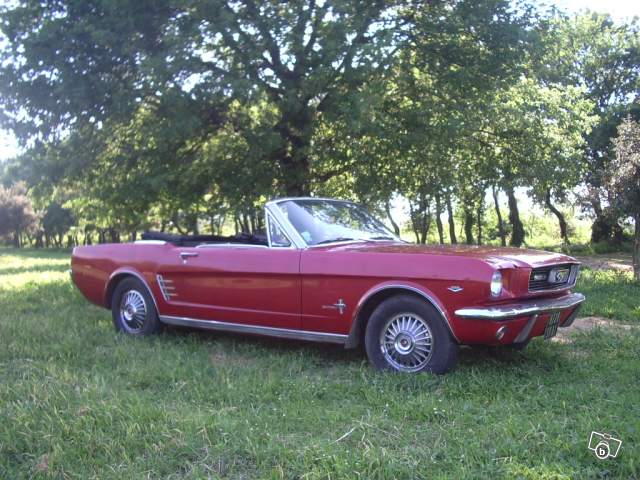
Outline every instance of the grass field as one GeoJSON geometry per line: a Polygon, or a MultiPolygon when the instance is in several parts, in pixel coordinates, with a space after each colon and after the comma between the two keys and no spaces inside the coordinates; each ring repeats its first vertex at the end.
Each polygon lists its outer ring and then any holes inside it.
{"type": "MultiPolygon", "coordinates": [[[[523,353],[485,349],[462,349],[459,368],[448,376],[381,374],[372,370],[362,354],[333,346],[174,330],[152,339],[135,339],[114,333],[108,311],[89,305],[67,280],[68,253],[0,250],[0,478],[176,478],[334,478],[485,478],[566,479],[571,478],[640,478],[640,338],[634,329],[599,329],[576,334],[569,343],[533,341],[523,353]],[[591,430],[613,434],[624,441],[618,458],[600,461],[586,447],[591,430]]],[[[586,271],[577,290],[588,294],[584,314],[605,316],[625,323],[640,324],[640,287],[625,274],[586,271]]]]}

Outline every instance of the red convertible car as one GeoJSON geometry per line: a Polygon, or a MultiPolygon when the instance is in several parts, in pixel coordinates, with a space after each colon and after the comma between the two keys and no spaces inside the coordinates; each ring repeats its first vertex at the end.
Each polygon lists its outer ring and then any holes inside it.
{"type": "Polygon", "coordinates": [[[76,286],[89,301],[111,310],[115,329],[133,335],[149,335],[160,331],[164,324],[341,344],[350,349],[363,343],[371,363],[377,368],[401,371],[444,373],[455,366],[459,345],[469,344],[525,346],[532,337],[553,338],[558,328],[571,325],[585,297],[573,292],[580,265],[572,258],[555,253],[511,248],[413,245],[402,241],[359,205],[345,201],[315,198],[287,198],[270,201],[265,206],[266,236],[240,234],[232,237],[204,236],[180,236],[150,232],[134,243],[76,247],[73,253],[71,275],[76,286]]]}

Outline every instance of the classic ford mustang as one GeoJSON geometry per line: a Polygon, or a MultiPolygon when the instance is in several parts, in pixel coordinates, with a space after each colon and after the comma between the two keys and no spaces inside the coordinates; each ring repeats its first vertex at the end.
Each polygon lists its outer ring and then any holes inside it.
{"type": "Polygon", "coordinates": [[[569,327],[576,316],[585,296],[572,292],[580,266],[573,258],[553,253],[512,248],[414,245],[401,241],[362,207],[351,202],[316,198],[283,198],[265,204],[266,235],[242,234],[230,237],[208,236],[181,236],[148,232],[140,242],[77,247],[73,252],[71,273],[73,281],[88,300],[111,310],[115,329],[135,336],[159,332],[165,324],[342,344],[349,349],[363,343],[371,363],[377,368],[408,372],[428,371],[443,374],[455,366],[459,345],[470,344],[525,346],[534,336],[554,337],[558,327],[569,327]]]}

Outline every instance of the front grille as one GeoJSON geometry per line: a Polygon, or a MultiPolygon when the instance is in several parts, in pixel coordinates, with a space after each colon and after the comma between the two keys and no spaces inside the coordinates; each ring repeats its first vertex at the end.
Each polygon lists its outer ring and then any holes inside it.
{"type": "Polygon", "coordinates": [[[529,291],[535,291],[552,290],[566,288],[575,285],[578,269],[578,265],[572,264],[559,264],[542,267],[532,269],[529,281],[529,291]]]}

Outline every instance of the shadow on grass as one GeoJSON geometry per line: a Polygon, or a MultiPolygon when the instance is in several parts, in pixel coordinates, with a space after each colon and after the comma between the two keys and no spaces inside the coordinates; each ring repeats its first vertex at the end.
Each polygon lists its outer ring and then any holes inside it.
{"type": "MultiPolygon", "coordinates": [[[[251,351],[260,350],[265,350],[270,354],[296,354],[312,359],[314,364],[322,363],[326,366],[336,367],[354,365],[367,361],[366,354],[362,345],[354,349],[346,349],[339,345],[291,340],[223,332],[215,332],[171,326],[166,329],[164,336],[168,339],[188,339],[202,345],[220,342],[236,349],[251,351]]],[[[562,367],[565,360],[558,347],[557,352],[551,353],[543,349],[530,345],[526,351],[517,351],[503,347],[463,346],[460,349],[457,369],[463,371],[471,368],[484,369],[504,369],[528,367],[533,369],[543,365],[546,372],[562,367]]]]}
{"type": "Polygon", "coordinates": [[[14,275],[31,273],[60,272],[65,272],[70,269],[70,265],[65,264],[55,265],[43,264],[41,265],[33,265],[26,267],[0,267],[0,275],[14,275]]]}
{"type": "Polygon", "coordinates": [[[307,353],[309,357],[315,357],[315,359],[324,359],[328,361],[345,363],[360,362],[365,358],[363,350],[359,348],[353,349],[346,349],[340,345],[281,339],[256,335],[240,334],[193,329],[182,327],[170,326],[165,329],[165,338],[188,339],[203,345],[213,342],[223,342],[239,348],[248,350],[259,349],[265,350],[271,353],[307,353]]]}
{"type": "Polygon", "coordinates": [[[65,256],[71,257],[72,249],[64,249],[44,248],[40,249],[32,248],[24,248],[0,247],[0,256],[4,255],[8,255],[27,258],[30,259],[36,258],[41,259],[59,259],[65,256]]]}

